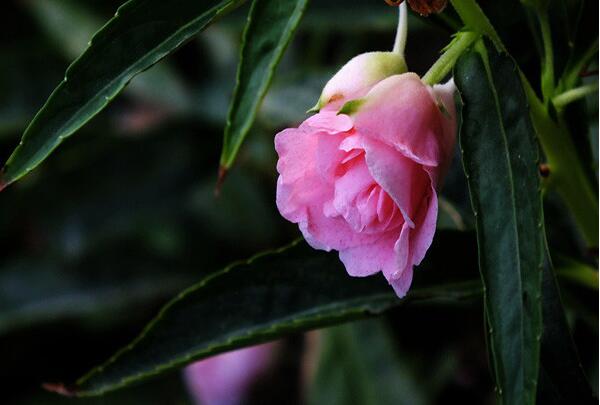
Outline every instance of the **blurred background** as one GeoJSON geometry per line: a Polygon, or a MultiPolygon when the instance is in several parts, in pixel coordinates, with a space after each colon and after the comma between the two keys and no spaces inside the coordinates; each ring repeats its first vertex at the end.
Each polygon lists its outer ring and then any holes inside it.
{"type": "MultiPolygon", "coordinates": [[[[43,391],[44,382],[71,382],[130,341],[165,302],[183,288],[231,262],[285,244],[298,236],[297,228],[279,217],[275,205],[276,160],[272,136],[284,127],[300,122],[328,79],[343,63],[358,53],[392,48],[397,12],[382,0],[327,1],[313,0],[283,60],[248,139],[218,198],[214,194],[223,127],[235,79],[241,33],[248,9],[247,5],[221,20],[165,60],[134,79],[124,92],[90,123],[62,145],[44,164],[0,195],[0,404],[186,404],[192,401],[178,372],[96,399],[68,399],[43,391]]],[[[477,300],[457,307],[426,305],[399,308],[379,319],[334,328],[322,333],[287,338],[270,378],[255,386],[249,403],[283,404],[324,403],[493,403],[493,389],[486,356],[481,303],[477,300]],[[372,392],[380,393],[379,401],[372,402],[372,392]]],[[[60,81],[69,63],[82,53],[94,32],[113,14],[121,1],[63,0],[5,0],[0,6],[0,161],[5,162],[31,118],[60,81]]],[[[423,74],[459,26],[449,12],[428,20],[411,14],[407,53],[409,69],[423,74]]],[[[577,341],[592,381],[597,381],[597,295],[566,283],[565,295],[577,341]]],[[[526,18],[517,0],[481,2],[526,73],[538,77],[534,42],[513,27],[523,27],[526,18]]],[[[439,227],[471,229],[467,193],[458,158],[446,182],[439,227]]],[[[564,255],[582,256],[581,245],[555,197],[549,196],[546,214],[551,242],[564,255]]],[[[598,119],[597,97],[576,106],[583,152],[593,155],[590,173],[597,181],[598,119]]],[[[476,255],[472,251],[474,272],[476,276],[476,255]]]]}

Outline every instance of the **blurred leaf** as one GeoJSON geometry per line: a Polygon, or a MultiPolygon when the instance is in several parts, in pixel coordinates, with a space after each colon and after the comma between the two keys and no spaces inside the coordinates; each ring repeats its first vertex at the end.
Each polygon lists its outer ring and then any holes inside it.
{"type": "Polygon", "coordinates": [[[555,0],[556,4],[549,10],[554,12],[553,25],[553,48],[558,55],[557,60],[558,65],[557,73],[562,73],[558,84],[557,93],[563,92],[575,86],[581,80],[580,75],[592,60],[597,60],[598,48],[598,23],[596,17],[598,13],[598,2],[593,0],[567,1],[563,0],[555,0]]]}
{"type": "Polygon", "coordinates": [[[463,100],[460,140],[465,171],[468,181],[478,236],[480,270],[485,289],[486,312],[490,331],[490,346],[500,402],[508,404],[534,404],[539,365],[540,340],[542,329],[541,304],[541,269],[544,251],[543,219],[538,171],[538,146],[529,117],[527,100],[523,92],[517,66],[508,55],[498,53],[489,45],[468,52],[460,58],[455,68],[455,79],[463,100]]]}
{"type": "Polygon", "coordinates": [[[40,104],[42,104],[47,93],[51,91],[54,84],[62,75],[62,69],[61,60],[54,55],[42,45],[28,41],[21,41],[13,48],[3,49],[0,59],[0,140],[8,135],[16,138],[23,129],[40,104]]]}
{"type": "Polygon", "coordinates": [[[278,75],[265,98],[260,111],[260,119],[272,128],[276,128],[295,123],[299,123],[308,117],[306,111],[320,95],[323,87],[335,72],[331,71],[320,73],[302,71],[293,75],[287,74],[288,75],[280,74],[278,75]]]}
{"type": "Polygon", "coordinates": [[[382,320],[368,320],[347,324],[324,330],[321,335],[320,350],[316,373],[310,391],[309,404],[345,405],[354,403],[367,405],[392,404],[402,405],[403,404],[418,405],[427,403],[425,395],[406,358],[400,357],[393,340],[382,320]]]}
{"type": "Polygon", "coordinates": [[[543,271],[543,291],[542,302],[544,325],[541,348],[540,386],[538,391],[539,395],[539,403],[548,404],[558,404],[572,403],[583,404],[597,404],[598,400],[594,396],[584,372],[568,325],[557,282],[551,264],[548,260],[543,271]]]}
{"type": "Polygon", "coordinates": [[[240,147],[249,131],[278,64],[292,38],[306,8],[309,0],[254,0],[250,12],[242,41],[241,55],[238,70],[236,86],[230,108],[224,132],[223,147],[221,158],[221,166],[225,169],[231,168],[240,147]]]}
{"type": "Polygon", "coordinates": [[[104,364],[80,379],[73,391],[77,396],[99,395],[208,356],[269,340],[291,333],[380,313],[388,308],[407,302],[429,300],[455,300],[478,295],[481,291],[479,282],[470,280],[472,269],[463,268],[465,257],[455,257],[458,261],[451,263],[447,249],[468,249],[473,240],[458,233],[439,233],[425,263],[416,271],[414,286],[405,300],[399,300],[382,277],[354,278],[348,276],[336,254],[312,250],[305,242],[299,242],[275,252],[260,255],[246,262],[229,267],[208,277],[179,295],[162,309],[158,316],[147,326],[140,336],[104,364]],[[464,271],[468,277],[461,276],[464,271]]]}
{"type": "Polygon", "coordinates": [[[450,229],[464,231],[466,227],[461,214],[457,208],[447,199],[441,196],[440,195],[438,202],[439,208],[436,229],[450,229]]]}
{"type": "Polygon", "coordinates": [[[599,290],[599,278],[598,269],[586,264],[564,256],[559,256],[557,259],[557,263],[556,274],[565,279],[578,284],[595,290],[599,290]]]}
{"type": "Polygon", "coordinates": [[[64,81],[58,86],[27,128],[20,143],[6,163],[0,181],[0,186],[12,183],[30,171],[48,156],[64,139],[72,134],[106,106],[127,84],[137,74],[147,69],[181,45],[212,22],[243,2],[243,0],[228,0],[205,2],[186,0],[166,2],[155,0],[130,0],[118,9],[115,15],[92,39],[89,47],[67,70],[64,81]]]}
{"type": "Polygon", "coordinates": [[[143,277],[128,277],[127,275],[111,280],[96,279],[92,276],[67,270],[57,262],[36,260],[22,260],[3,267],[0,272],[0,334],[35,324],[52,322],[71,318],[83,318],[126,310],[153,300],[163,299],[174,293],[189,281],[191,277],[184,277],[180,274],[162,275],[152,274],[149,268],[153,263],[149,263],[142,269],[150,273],[143,277]]]}
{"type": "Polygon", "coordinates": [[[88,46],[88,43],[96,31],[102,27],[103,20],[92,13],[83,5],[81,1],[76,2],[71,0],[47,0],[43,1],[28,1],[24,3],[31,12],[37,23],[48,37],[55,43],[67,58],[73,58],[84,52],[88,46]]]}

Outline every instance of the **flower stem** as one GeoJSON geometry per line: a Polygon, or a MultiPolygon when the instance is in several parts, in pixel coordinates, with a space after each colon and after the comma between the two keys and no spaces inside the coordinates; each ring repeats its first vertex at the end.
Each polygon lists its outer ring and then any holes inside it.
{"type": "Polygon", "coordinates": [[[530,112],[532,121],[547,159],[547,163],[550,169],[549,186],[555,188],[569,209],[585,240],[588,247],[598,247],[598,234],[599,208],[597,196],[584,170],[565,123],[561,119],[557,122],[552,119],[546,108],[527,81],[523,80],[524,88],[530,104],[530,112]]]}
{"type": "Polygon", "coordinates": [[[443,80],[452,69],[457,60],[467,48],[477,40],[479,36],[477,33],[469,31],[459,31],[456,35],[452,42],[447,47],[443,53],[422,78],[423,82],[431,86],[443,80]]]}
{"type": "Polygon", "coordinates": [[[556,109],[562,109],[567,105],[584,97],[588,95],[598,91],[599,87],[598,81],[590,84],[575,88],[574,88],[556,96],[552,100],[553,103],[556,109]]]}
{"type": "Polygon", "coordinates": [[[393,52],[399,54],[404,58],[404,54],[407,36],[407,11],[406,2],[404,2],[398,7],[399,11],[399,16],[397,29],[394,43],[393,52]]]}
{"type": "Polygon", "coordinates": [[[550,26],[547,9],[537,12],[541,30],[544,52],[541,81],[542,94],[546,103],[552,96],[555,88],[554,65],[553,48],[550,26]]]}
{"type": "MultiPolygon", "coordinates": [[[[525,76],[521,73],[522,82],[529,102],[532,121],[547,159],[551,171],[549,184],[553,186],[566,204],[589,247],[598,247],[598,229],[599,211],[598,198],[590,181],[586,174],[571,138],[571,134],[560,114],[556,122],[551,116],[545,104],[538,97],[525,76]]],[[[467,27],[480,34],[488,36],[499,50],[505,51],[505,47],[497,33],[475,0],[449,0],[467,27]]]]}
{"type": "Polygon", "coordinates": [[[487,17],[483,12],[475,0],[450,0],[452,5],[468,29],[489,37],[497,48],[504,51],[504,46],[499,36],[487,17]]]}

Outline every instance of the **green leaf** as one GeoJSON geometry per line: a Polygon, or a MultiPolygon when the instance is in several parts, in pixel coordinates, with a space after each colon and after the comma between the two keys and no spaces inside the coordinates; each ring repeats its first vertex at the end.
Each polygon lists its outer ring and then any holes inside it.
{"type": "Polygon", "coordinates": [[[67,137],[71,135],[105,107],[128,83],[135,75],[149,68],[218,18],[243,2],[243,0],[200,1],[190,0],[181,0],[166,2],[158,0],[130,0],[119,8],[114,16],[92,39],[88,48],[66,71],[64,80],[55,90],[27,128],[19,145],[14,151],[3,168],[0,180],[0,188],[14,182],[37,166],[67,137]]]}
{"type": "Polygon", "coordinates": [[[367,405],[392,404],[401,405],[405,404],[416,405],[428,403],[417,377],[410,367],[411,365],[406,357],[401,357],[385,324],[380,320],[373,319],[359,322],[351,323],[324,330],[320,336],[320,352],[317,365],[317,369],[310,391],[309,404],[344,405],[354,403],[367,405]]]}
{"type": "Polygon", "coordinates": [[[543,218],[538,170],[538,145],[530,120],[527,102],[522,88],[517,66],[509,56],[479,42],[476,48],[462,55],[455,68],[455,79],[463,101],[460,141],[464,168],[467,177],[473,211],[476,218],[480,270],[485,289],[485,305],[489,328],[490,346],[499,402],[507,404],[535,404],[539,363],[540,339],[542,331],[541,300],[541,282],[544,251],[543,218]]]}
{"type": "Polygon", "coordinates": [[[237,81],[224,132],[223,147],[221,157],[221,166],[225,169],[231,167],[240,148],[253,123],[261,102],[266,93],[276,68],[288,45],[291,40],[308,4],[308,0],[254,0],[250,12],[243,36],[240,61],[238,66],[237,81]]]}
{"type": "Polygon", "coordinates": [[[451,256],[451,252],[459,251],[471,253],[475,245],[471,235],[454,232],[442,233],[437,237],[427,259],[416,271],[414,285],[405,300],[398,299],[383,277],[353,278],[348,276],[336,254],[312,250],[304,241],[271,253],[260,255],[246,262],[234,265],[207,277],[179,295],[162,309],[158,315],[135,340],[102,365],[81,378],[72,390],[74,394],[82,396],[98,395],[182,366],[196,360],[223,352],[277,338],[291,333],[329,325],[376,314],[405,302],[429,300],[457,300],[480,294],[481,288],[479,281],[469,281],[474,270],[469,264],[469,254],[451,256]]]}
{"type": "Polygon", "coordinates": [[[81,1],[65,0],[47,0],[42,2],[30,2],[24,3],[45,35],[45,37],[50,39],[63,54],[65,57],[74,58],[86,50],[88,41],[92,38],[95,32],[101,28],[103,22],[101,18],[88,10],[81,1]]]}
{"type": "Polygon", "coordinates": [[[557,256],[557,263],[556,274],[564,279],[588,288],[598,291],[599,287],[599,276],[598,269],[586,264],[565,256],[557,256]]]}

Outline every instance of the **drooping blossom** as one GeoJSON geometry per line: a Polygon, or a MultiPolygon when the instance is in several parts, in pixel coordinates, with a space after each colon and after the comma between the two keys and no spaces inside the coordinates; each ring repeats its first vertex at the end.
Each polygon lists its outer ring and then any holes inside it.
{"type": "Polygon", "coordinates": [[[405,295],[411,284],[414,266],[422,261],[432,241],[435,231],[438,207],[437,190],[450,161],[455,143],[456,124],[453,97],[455,87],[452,81],[444,85],[428,86],[414,73],[404,73],[406,68],[402,58],[391,52],[374,52],[357,56],[343,67],[326,85],[315,109],[319,112],[309,117],[299,127],[285,129],[275,136],[275,147],[279,156],[278,164],[277,205],[282,216],[298,225],[306,240],[315,249],[336,250],[348,273],[353,276],[368,276],[381,271],[400,297],[405,295]]]}

